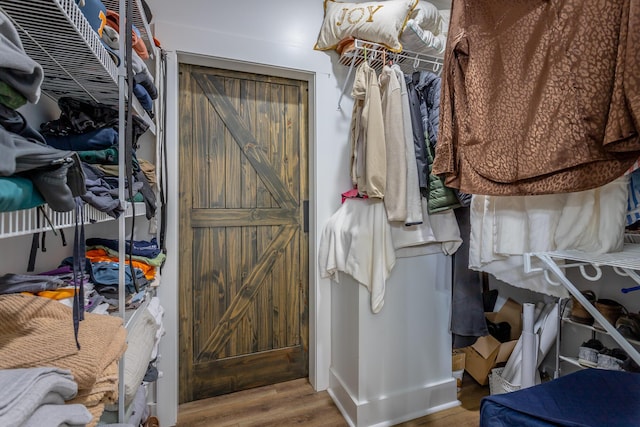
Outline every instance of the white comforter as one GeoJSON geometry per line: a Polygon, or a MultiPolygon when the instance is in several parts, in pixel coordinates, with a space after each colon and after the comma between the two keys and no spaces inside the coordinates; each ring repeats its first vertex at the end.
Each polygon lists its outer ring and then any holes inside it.
{"type": "Polygon", "coordinates": [[[628,177],[624,176],[598,189],[572,193],[532,196],[501,197],[497,196],[473,196],[471,207],[471,230],[469,264],[470,269],[489,272],[500,280],[515,286],[555,296],[566,297],[568,293],[564,287],[548,284],[542,273],[524,274],[523,253],[573,249],[596,253],[616,252],[622,249],[628,188],[628,177]]]}

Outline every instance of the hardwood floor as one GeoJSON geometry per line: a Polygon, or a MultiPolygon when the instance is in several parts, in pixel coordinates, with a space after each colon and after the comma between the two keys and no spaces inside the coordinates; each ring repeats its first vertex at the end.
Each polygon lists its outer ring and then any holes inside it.
{"type": "Polygon", "coordinates": [[[397,426],[406,427],[428,426],[432,427],[449,427],[453,426],[460,427],[479,427],[479,416],[480,400],[485,396],[489,395],[489,385],[481,386],[465,372],[463,379],[462,390],[458,395],[461,405],[457,407],[435,413],[400,424],[397,426]]]}
{"type": "MultiPolygon", "coordinates": [[[[305,378],[248,390],[184,404],[179,406],[179,410],[177,427],[257,427],[302,425],[306,427],[344,427],[348,425],[326,391],[316,393],[305,378]]],[[[481,387],[470,377],[464,374],[462,390],[458,397],[463,405],[409,421],[397,425],[403,427],[431,426],[436,427],[479,427],[479,405],[482,397],[489,394],[488,386],[481,387]]]]}

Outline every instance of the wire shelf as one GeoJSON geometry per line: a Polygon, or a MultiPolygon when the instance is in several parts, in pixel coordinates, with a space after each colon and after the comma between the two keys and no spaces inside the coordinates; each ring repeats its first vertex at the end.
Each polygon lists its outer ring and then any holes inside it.
{"type": "Polygon", "coordinates": [[[357,66],[366,60],[372,68],[380,71],[385,64],[391,61],[399,66],[406,75],[415,71],[424,70],[433,72],[438,74],[442,68],[444,59],[422,53],[409,51],[405,50],[399,53],[391,52],[382,45],[358,39],[354,39],[354,50],[347,52],[340,56],[340,64],[347,66],[357,66]]]}
{"type": "Polygon", "coordinates": [[[349,67],[348,75],[344,82],[338,102],[338,110],[341,110],[341,101],[345,94],[347,84],[354,68],[366,61],[367,61],[370,67],[380,72],[385,64],[392,62],[398,65],[405,75],[419,70],[430,71],[439,75],[443,64],[443,59],[433,56],[421,53],[404,50],[398,53],[390,51],[381,44],[355,39],[354,42],[354,49],[340,55],[339,63],[349,67]]]}
{"type": "Polygon", "coordinates": [[[591,281],[599,281],[602,277],[601,267],[607,266],[612,268],[617,274],[631,278],[639,285],[635,287],[620,289],[624,293],[640,290],[640,276],[637,272],[640,268],[640,243],[624,243],[622,251],[601,254],[570,250],[530,253],[524,254],[524,267],[525,273],[543,271],[546,279],[550,284],[564,286],[568,291],[604,329],[636,363],[640,365],[640,352],[624,337],[615,328],[586,298],[567,277],[563,270],[572,267],[578,267],[583,277],[591,281]],[[533,267],[531,260],[534,256],[542,262],[542,267],[533,267]],[[587,274],[585,266],[591,266],[596,273],[592,275],[587,274]],[[552,279],[549,273],[553,274],[558,281],[552,279]],[[563,261],[573,261],[563,265],[563,261]]]}
{"type": "MultiPolygon", "coordinates": [[[[17,211],[5,212],[0,213],[0,238],[8,238],[17,236],[28,235],[37,232],[51,231],[52,227],[55,229],[75,227],[75,213],[73,210],[68,212],[57,212],[52,210],[47,205],[43,205],[44,215],[38,213],[38,208],[26,209],[17,211]],[[47,218],[51,223],[47,222],[47,218]]],[[[97,210],[86,203],[83,207],[85,224],[91,224],[110,221],[115,221],[115,219],[107,214],[97,210]]],[[[144,202],[135,203],[135,212],[136,216],[143,215],[147,212],[144,202]]],[[[129,202],[126,212],[124,213],[125,217],[129,217],[133,216],[133,206],[129,202]]]]}
{"type": "MultiPolygon", "coordinates": [[[[41,86],[42,91],[56,101],[62,97],[70,97],[100,103],[117,108],[119,104],[118,68],[74,0],[32,0],[28,1],[0,0],[0,9],[11,18],[18,31],[25,51],[31,58],[42,66],[45,78],[41,86]]],[[[134,109],[149,124],[151,132],[155,132],[155,125],[139,103],[134,98],[134,109]]]]}
{"type": "Polygon", "coordinates": [[[118,105],[117,67],[101,43],[99,38],[73,0],[34,0],[26,2],[20,1],[0,0],[0,8],[12,19],[18,30],[26,53],[43,67],[45,76],[41,89],[56,100],[63,96],[85,99],[110,105],[118,105]]]}
{"type": "Polygon", "coordinates": [[[545,253],[550,257],[586,263],[597,266],[608,266],[634,270],[640,270],[640,244],[634,243],[625,243],[622,251],[602,254],[596,254],[573,250],[554,251],[545,253]]]}

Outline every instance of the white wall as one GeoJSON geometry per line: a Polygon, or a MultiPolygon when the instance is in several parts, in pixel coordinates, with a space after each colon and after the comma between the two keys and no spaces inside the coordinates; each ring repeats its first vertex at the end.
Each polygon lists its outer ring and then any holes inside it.
{"type": "MultiPolygon", "coordinates": [[[[203,0],[148,0],[152,9],[155,34],[165,50],[169,51],[168,106],[168,122],[169,193],[177,195],[178,122],[177,117],[177,63],[181,61],[302,79],[310,81],[310,188],[311,208],[310,249],[310,382],[318,391],[328,388],[331,350],[331,287],[329,281],[320,278],[316,263],[318,239],[324,224],[340,205],[340,194],[351,186],[348,171],[349,147],[348,132],[352,102],[347,95],[342,101],[342,111],[336,108],[348,69],[337,64],[337,55],[333,52],[320,52],[313,49],[323,17],[323,0],[289,0],[218,2],[203,0]]],[[[177,201],[175,197],[168,211],[169,232],[167,241],[169,252],[160,293],[166,311],[165,324],[168,333],[162,342],[160,367],[164,374],[160,384],[159,414],[163,424],[170,425],[175,422],[178,378],[177,364],[178,302],[177,230],[178,218],[177,201]]]]}

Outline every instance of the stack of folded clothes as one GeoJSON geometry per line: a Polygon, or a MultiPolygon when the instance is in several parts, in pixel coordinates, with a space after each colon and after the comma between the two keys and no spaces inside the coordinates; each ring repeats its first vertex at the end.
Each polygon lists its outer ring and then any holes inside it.
{"type": "Polygon", "coordinates": [[[104,410],[105,404],[116,402],[118,397],[118,362],[126,349],[126,330],[122,325],[122,318],[86,313],[80,325],[78,339],[81,348],[76,347],[73,330],[69,326],[72,319],[72,309],[53,300],[36,296],[16,294],[0,296],[0,322],[3,326],[0,332],[0,369],[32,368],[37,367],[54,367],[70,371],[77,386],[77,395],[69,402],[85,405],[93,418],[86,424],[90,427],[97,425],[98,421],[104,410]]]}
{"type": "MultiPolygon", "coordinates": [[[[106,213],[115,218],[121,214],[121,207],[118,197],[118,179],[119,139],[118,123],[119,113],[117,109],[92,102],[65,97],[57,100],[61,111],[59,118],[42,124],[40,130],[45,137],[47,145],[62,150],[73,150],[80,158],[85,178],[86,193],[81,196],[83,200],[98,210],[106,213]]],[[[134,195],[132,202],[145,202],[147,218],[151,218],[155,214],[156,204],[155,194],[136,156],[137,140],[150,127],[141,119],[134,115],[133,126],[134,137],[131,158],[133,173],[132,191],[134,195]]]]}
{"type": "Polygon", "coordinates": [[[77,386],[70,371],[51,367],[42,367],[39,368],[0,370],[0,425],[9,426],[39,427],[44,426],[83,426],[91,422],[92,416],[84,405],[64,403],[75,396],[77,392],[77,386]]]}

